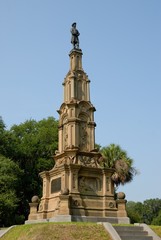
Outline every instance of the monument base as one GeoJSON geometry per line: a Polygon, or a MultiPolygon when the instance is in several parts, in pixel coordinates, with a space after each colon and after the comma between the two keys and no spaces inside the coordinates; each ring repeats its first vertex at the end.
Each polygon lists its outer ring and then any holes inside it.
{"type": "Polygon", "coordinates": [[[92,167],[83,166],[78,164],[63,164],[56,167],[49,171],[43,172],[40,174],[43,179],[43,195],[40,202],[38,201],[38,197],[32,197],[32,203],[30,203],[30,212],[27,223],[44,222],[73,222],[71,221],[80,222],[99,222],[122,223],[129,223],[129,218],[128,220],[126,210],[125,208],[126,202],[124,193],[117,194],[118,198],[116,201],[115,197],[114,188],[114,184],[111,178],[114,170],[112,169],[92,167]]]}
{"type": "Polygon", "coordinates": [[[130,224],[130,219],[127,217],[117,217],[119,218],[113,217],[97,217],[79,216],[65,215],[61,215],[63,216],[58,216],[48,219],[30,220],[25,221],[25,224],[44,223],[42,222],[96,222],[94,223],[103,222],[108,222],[112,224],[130,224]]]}

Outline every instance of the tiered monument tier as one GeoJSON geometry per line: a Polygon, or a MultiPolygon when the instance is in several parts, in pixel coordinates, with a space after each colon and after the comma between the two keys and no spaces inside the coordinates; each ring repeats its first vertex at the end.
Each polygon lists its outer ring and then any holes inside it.
{"type": "Polygon", "coordinates": [[[58,111],[59,115],[59,146],[54,157],[55,165],[52,170],[39,173],[43,180],[43,192],[40,204],[34,196],[30,205],[30,214],[27,222],[47,221],[105,221],[130,223],[126,213],[125,206],[126,201],[123,196],[120,194],[118,200],[115,199],[114,188],[114,184],[111,178],[114,170],[105,168],[102,165],[102,156],[95,148],[95,129],[94,114],[95,108],[90,101],[90,81],[87,76],[82,67],[82,50],[74,48],[70,53],[70,69],[63,82],[64,90],[64,101],[58,111]]]}

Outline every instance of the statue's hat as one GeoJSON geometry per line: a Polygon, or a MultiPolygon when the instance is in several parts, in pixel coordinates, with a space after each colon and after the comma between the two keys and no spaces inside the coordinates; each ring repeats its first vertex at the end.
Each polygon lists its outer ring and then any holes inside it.
{"type": "Polygon", "coordinates": [[[72,25],[72,28],[75,24],[76,26],[76,22],[75,21],[72,25]]]}

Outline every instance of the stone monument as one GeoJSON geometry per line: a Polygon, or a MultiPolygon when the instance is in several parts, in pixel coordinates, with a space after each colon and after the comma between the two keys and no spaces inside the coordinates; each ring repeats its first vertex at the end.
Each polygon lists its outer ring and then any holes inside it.
{"type": "Polygon", "coordinates": [[[59,115],[59,136],[58,149],[54,155],[55,164],[54,168],[49,171],[40,172],[40,175],[43,181],[43,191],[41,200],[34,196],[30,205],[30,212],[27,223],[42,221],[83,221],[104,222],[106,221],[118,223],[130,223],[126,213],[125,206],[126,202],[124,194],[118,194],[118,199],[115,199],[114,188],[114,184],[111,178],[114,170],[102,167],[102,157],[100,152],[95,147],[95,130],[96,124],[94,121],[94,115],[95,109],[90,100],[90,81],[82,66],[82,51],[79,47],[79,33],[76,27],[76,23],[73,23],[71,31],[73,48],[69,53],[70,63],[70,68],[63,82],[64,92],[64,100],[58,111],[59,115]]]}

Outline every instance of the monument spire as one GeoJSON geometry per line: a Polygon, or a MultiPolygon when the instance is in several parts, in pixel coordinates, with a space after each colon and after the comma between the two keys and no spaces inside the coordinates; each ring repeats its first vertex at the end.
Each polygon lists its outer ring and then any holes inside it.
{"type": "Polygon", "coordinates": [[[90,100],[90,81],[82,66],[82,51],[79,47],[79,41],[78,36],[80,35],[76,27],[76,23],[73,23],[71,31],[72,35],[71,43],[73,44],[73,49],[69,52],[70,64],[69,70],[63,82],[64,92],[64,99],[58,111],[59,115],[58,140],[58,149],[56,152],[54,157],[55,163],[54,167],[49,171],[40,172],[40,175],[43,180],[43,188],[41,200],[39,204],[38,197],[32,197],[32,203],[30,203],[30,213],[27,222],[42,221],[97,221],[102,222],[107,221],[116,222],[114,223],[121,222],[120,218],[122,217],[124,223],[129,221],[125,209],[126,200],[122,196],[116,201],[114,197],[114,184],[111,177],[115,170],[103,167],[101,153],[95,149],[95,128],[94,115],[95,109],[90,100]]]}
{"type": "Polygon", "coordinates": [[[61,106],[58,112],[60,116],[59,119],[59,147],[58,152],[62,153],[68,149],[74,149],[72,148],[78,149],[75,155],[75,162],[77,163],[79,162],[78,151],[82,152],[91,152],[95,147],[95,127],[96,125],[94,121],[94,113],[95,109],[90,100],[90,81],[87,74],[84,71],[82,67],[82,50],[75,47],[78,42],[78,38],[75,39],[72,34],[72,41],[74,48],[70,51],[69,55],[70,59],[70,67],[69,71],[66,76],[63,83],[64,89],[64,101],[61,106]]]}

